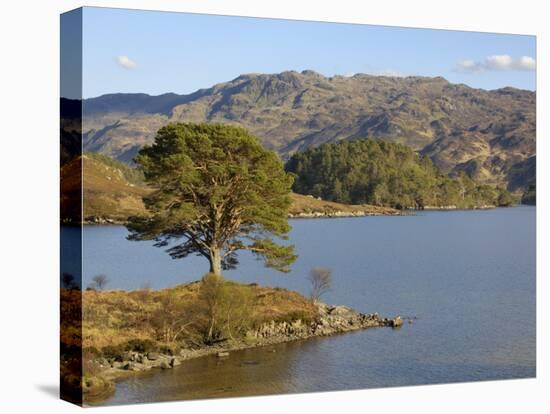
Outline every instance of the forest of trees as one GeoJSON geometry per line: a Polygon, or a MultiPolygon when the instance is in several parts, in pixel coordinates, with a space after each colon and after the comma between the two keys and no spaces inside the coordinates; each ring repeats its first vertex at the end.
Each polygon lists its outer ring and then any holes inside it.
{"type": "Polygon", "coordinates": [[[522,196],[521,200],[522,204],[532,205],[536,205],[536,183],[535,185],[534,183],[529,185],[527,189],[522,196]]]}
{"type": "Polygon", "coordinates": [[[358,139],[334,144],[327,144],[295,154],[290,158],[286,165],[286,170],[296,175],[293,190],[298,193],[315,196],[327,200],[350,204],[370,204],[404,208],[422,209],[427,206],[455,206],[459,208],[472,208],[488,205],[509,206],[515,201],[510,193],[503,189],[478,184],[464,173],[452,178],[442,173],[428,157],[420,155],[410,148],[404,145],[369,139],[358,139]]]}

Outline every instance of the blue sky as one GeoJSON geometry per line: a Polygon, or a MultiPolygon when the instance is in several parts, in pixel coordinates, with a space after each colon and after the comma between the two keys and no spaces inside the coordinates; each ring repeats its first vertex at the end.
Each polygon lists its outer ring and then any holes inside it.
{"type": "Polygon", "coordinates": [[[274,73],[290,70],[312,69],[326,76],[361,73],[400,75],[442,76],[454,83],[463,83],[478,88],[493,89],[506,86],[534,90],[536,86],[536,41],[534,36],[511,35],[312,22],[215,16],[102,8],[85,8],[83,15],[83,96],[87,98],[115,92],[142,92],[156,95],[167,92],[187,93],[233,79],[243,73],[274,73]]]}

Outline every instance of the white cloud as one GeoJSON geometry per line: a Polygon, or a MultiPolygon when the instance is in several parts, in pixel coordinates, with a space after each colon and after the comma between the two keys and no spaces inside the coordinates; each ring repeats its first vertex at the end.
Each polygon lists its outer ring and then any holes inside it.
{"type": "Polygon", "coordinates": [[[463,61],[457,63],[457,70],[461,71],[462,72],[475,72],[480,70],[480,65],[472,60],[463,60],[463,61]]]}
{"type": "Polygon", "coordinates": [[[514,61],[511,56],[507,55],[494,55],[492,56],[488,56],[485,60],[484,65],[487,70],[508,70],[512,69],[514,65],[514,61]]]}
{"type": "Polygon", "coordinates": [[[491,55],[481,61],[465,60],[458,62],[455,69],[460,72],[471,73],[476,73],[486,71],[512,71],[516,70],[523,71],[532,71],[536,70],[536,61],[534,58],[527,56],[523,56],[516,60],[509,55],[491,55]]]}
{"type": "Polygon", "coordinates": [[[120,66],[126,69],[130,70],[136,68],[137,64],[135,61],[131,60],[128,56],[122,55],[115,57],[115,62],[120,66]]]}
{"type": "Polygon", "coordinates": [[[527,56],[523,56],[517,61],[517,65],[518,69],[523,70],[533,71],[536,70],[536,61],[534,58],[527,56]]]}

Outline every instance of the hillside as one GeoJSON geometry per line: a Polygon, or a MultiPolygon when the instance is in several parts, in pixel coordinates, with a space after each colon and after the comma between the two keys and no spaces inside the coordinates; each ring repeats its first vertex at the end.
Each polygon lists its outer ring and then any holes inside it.
{"type": "MultiPolygon", "coordinates": [[[[258,136],[266,147],[276,150],[286,159],[294,153],[329,142],[358,137],[367,137],[405,144],[428,156],[446,173],[465,172],[477,180],[490,184],[507,186],[514,180],[508,175],[515,166],[535,156],[535,93],[511,88],[489,91],[451,84],[443,78],[411,77],[402,78],[364,75],[325,77],[312,71],[290,71],[277,74],[248,74],[189,95],[168,94],[157,96],[141,94],[113,94],[85,100],[83,104],[85,116],[83,128],[84,147],[87,151],[100,152],[129,163],[141,146],[152,141],[157,130],[168,121],[215,122],[240,124],[258,136]]],[[[514,181],[512,190],[522,192],[535,177],[525,176],[514,181]]]]}
{"type": "Polygon", "coordinates": [[[370,139],[358,139],[350,141],[344,141],[334,144],[326,144],[293,155],[286,165],[286,170],[296,175],[293,190],[298,193],[306,194],[341,203],[365,203],[401,209],[418,209],[440,207],[451,208],[481,208],[491,206],[507,206],[514,202],[509,192],[484,184],[480,185],[463,173],[455,177],[450,177],[442,173],[427,156],[421,156],[405,145],[370,139]]]}
{"type": "Polygon", "coordinates": [[[129,215],[141,214],[146,211],[141,198],[151,191],[146,188],[141,180],[137,171],[118,161],[112,160],[105,156],[98,154],[86,154],[73,160],[64,165],[61,170],[61,181],[62,193],[65,197],[61,202],[62,217],[70,217],[68,211],[79,207],[80,198],[78,195],[83,187],[83,216],[84,220],[90,220],[94,217],[105,218],[116,221],[125,221],[129,215]],[[80,178],[81,164],[83,173],[82,184],[80,178]]]}
{"type": "MultiPolygon", "coordinates": [[[[130,215],[145,215],[146,211],[141,197],[153,191],[144,184],[140,173],[135,169],[121,162],[100,154],[86,153],[81,157],[77,158],[66,164],[61,168],[61,178],[63,193],[62,204],[62,217],[78,217],[74,214],[70,216],[70,209],[79,209],[81,185],[79,171],[83,162],[83,197],[84,201],[83,216],[84,220],[91,223],[114,222],[125,222],[130,215]]],[[[363,204],[359,205],[346,205],[322,200],[309,196],[297,194],[292,194],[292,204],[289,212],[291,217],[355,216],[368,215],[392,215],[399,214],[395,209],[363,204]]]]}

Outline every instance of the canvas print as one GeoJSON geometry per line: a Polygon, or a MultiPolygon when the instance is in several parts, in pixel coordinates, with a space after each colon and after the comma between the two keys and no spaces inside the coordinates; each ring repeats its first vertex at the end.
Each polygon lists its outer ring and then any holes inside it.
{"type": "Polygon", "coordinates": [[[536,377],[535,289],[536,143],[536,38],[532,36],[84,7],[61,15],[61,290],[61,397],[79,405],[92,406],[527,378],[536,377]]]}

